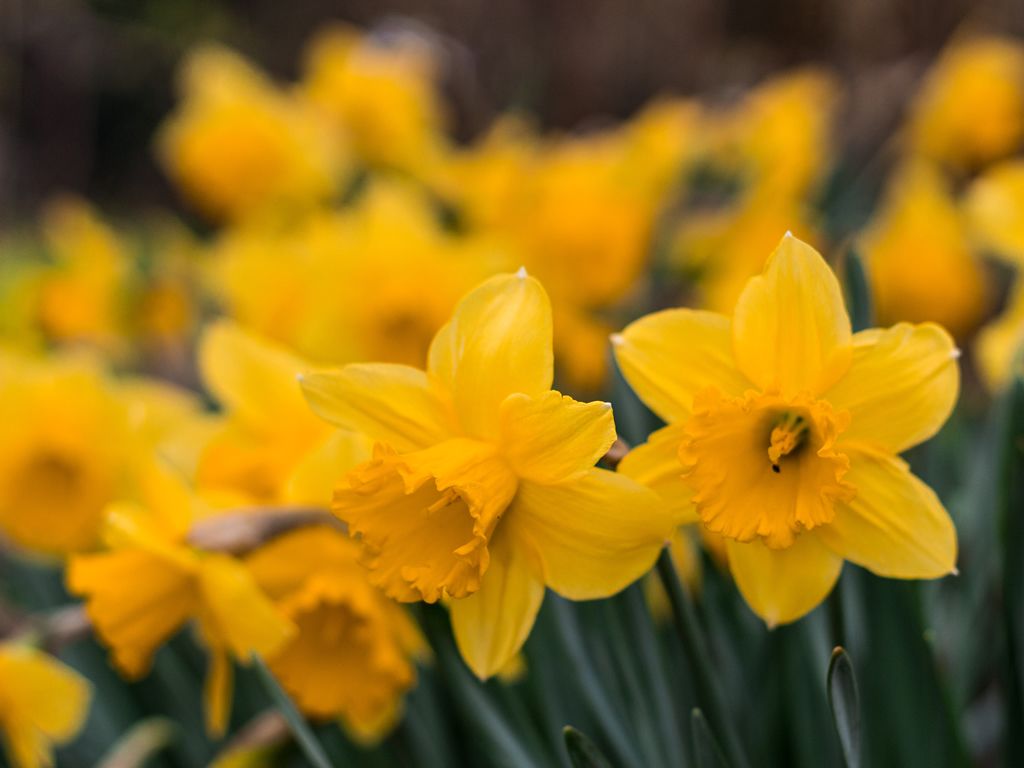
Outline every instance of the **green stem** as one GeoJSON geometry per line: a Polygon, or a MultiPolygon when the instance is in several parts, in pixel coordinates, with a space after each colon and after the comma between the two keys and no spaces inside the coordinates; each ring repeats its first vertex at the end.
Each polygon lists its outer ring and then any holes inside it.
{"type": "Polygon", "coordinates": [[[331,764],[319,742],[291,699],[283,689],[263,660],[259,656],[253,655],[253,665],[263,686],[284,717],[299,747],[305,756],[315,768],[332,768],[331,764]]]}
{"type": "Polygon", "coordinates": [[[722,741],[731,765],[737,768],[745,768],[749,765],[735,729],[727,713],[723,695],[711,671],[712,664],[705,640],[694,608],[681,584],[667,548],[662,550],[657,563],[657,570],[672,607],[674,624],[691,666],[701,708],[705,712],[722,741]]]}

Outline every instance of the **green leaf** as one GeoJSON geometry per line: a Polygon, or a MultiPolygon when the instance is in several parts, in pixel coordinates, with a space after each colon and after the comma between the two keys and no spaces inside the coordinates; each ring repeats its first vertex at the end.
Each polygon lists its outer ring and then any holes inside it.
{"type": "Polygon", "coordinates": [[[473,740],[485,751],[488,765],[516,768],[528,768],[547,764],[536,751],[536,741],[527,732],[515,730],[507,716],[489,694],[486,686],[475,678],[463,662],[454,644],[446,614],[440,607],[423,605],[419,611],[420,622],[437,660],[441,675],[461,716],[477,738],[473,740]]]}
{"type": "Polygon", "coordinates": [[[840,646],[833,650],[827,674],[827,695],[834,723],[840,742],[845,762],[848,768],[860,768],[860,718],[859,699],[853,666],[845,650],[840,646]]]}
{"type": "Polygon", "coordinates": [[[146,763],[149,758],[172,743],[177,735],[177,728],[171,720],[163,717],[152,717],[138,722],[117,741],[97,765],[97,768],[138,768],[146,763]]]}
{"type": "Polygon", "coordinates": [[[667,548],[662,550],[656,565],[656,569],[671,604],[674,623],[680,640],[693,672],[698,696],[698,701],[711,712],[715,726],[724,737],[724,742],[731,763],[739,767],[745,767],[748,763],[738,733],[729,717],[720,682],[712,673],[714,666],[707,648],[707,642],[695,610],[681,585],[667,548]]]}
{"type": "Polygon", "coordinates": [[[563,733],[565,743],[573,768],[611,768],[611,764],[587,736],[571,726],[564,726],[563,733]]]}
{"type": "Polygon", "coordinates": [[[700,708],[693,708],[691,719],[691,728],[697,768],[729,768],[729,764],[704,715],[700,708]]]}
{"type": "Polygon", "coordinates": [[[332,768],[325,752],[302,715],[261,658],[254,654],[253,659],[254,667],[261,682],[274,703],[284,717],[299,747],[305,756],[315,768],[332,768]]]}
{"type": "MultiPolygon", "coordinates": [[[[999,476],[996,484],[997,512],[1002,539],[1003,560],[1002,597],[1008,643],[1005,663],[1007,723],[1019,723],[1024,712],[1024,580],[1024,522],[1020,513],[1024,502],[1024,378],[1014,374],[997,406],[995,423],[999,426],[997,451],[999,476]]],[[[1017,764],[1024,756],[1024,741],[1018,729],[1010,728],[1005,744],[1007,764],[1017,764]]],[[[1019,356],[1015,362],[1015,368],[1020,371],[1021,361],[1019,356]]]]}

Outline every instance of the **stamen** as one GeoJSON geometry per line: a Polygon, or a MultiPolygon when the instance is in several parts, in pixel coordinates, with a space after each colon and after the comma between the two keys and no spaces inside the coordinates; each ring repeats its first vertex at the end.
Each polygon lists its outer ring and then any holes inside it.
{"type": "Polygon", "coordinates": [[[459,496],[455,489],[449,488],[443,491],[438,499],[434,503],[427,507],[427,514],[433,514],[449,506],[459,500],[459,496]]]}
{"type": "Polygon", "coordinates": [[[784,412],[770,433],[768,455],[773,471],[777,474],[781,472],[780,459],[795,451],[803,442],[809,427],[802,415],[791,412],[784,412]]]}

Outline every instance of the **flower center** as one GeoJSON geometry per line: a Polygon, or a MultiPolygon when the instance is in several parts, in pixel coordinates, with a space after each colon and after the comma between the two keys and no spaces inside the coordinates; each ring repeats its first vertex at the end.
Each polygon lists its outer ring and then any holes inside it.
{"type": "Polygon", "coordinates": [[[516,492],[516,478],[490,446],[466,439],[453,439],[421,451],[399,456],[385,444],[376,446],[374,458],[353,470],[335,491],[333,510],[349,524],[351,533],[360,538],[363,562],[370,569],[369,579],[395,599],[406,602],[422,601],[435,602],[443,596],[463,598],[479,589],[481,579],[489,564],[488,544],[502,514],[516,492]]]}
{"type": "Polygon", "coordinates": [[[679,455],[684,467],[684,479],[693,489],[698,514],[707,529],[744,543],[759,538],[771,548],[787,548],[800,533],[833,520],[835,501],[852,498],[854,490],[842,480],[849,466],[848,458],[836,449],[835,440],[849,422],[848,413],[834,411],[828,403],[803,395],[792,398],[752,391],[733,399],[712,388],[697,395],[679,455]]]}
{"type": "Polygon", "coordinates": [[[786,411],[778,418],[769,436],[768,458],[775,473],[781,473],[780,462],[782,458],[793,453],[803,445],[809,431],[809,422],[798,412],[786,411]]]}

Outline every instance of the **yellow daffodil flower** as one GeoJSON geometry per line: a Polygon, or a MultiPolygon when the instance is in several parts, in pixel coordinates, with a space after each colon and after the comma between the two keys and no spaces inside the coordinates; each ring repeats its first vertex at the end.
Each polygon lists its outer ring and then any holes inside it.
{"type": "Polygon", "coordinates": [[[765,202],[798,201],[805,197],[820,178],[829,161],[833,117],[839,100],[838,86],[830,74],[814,69],[804,69],[769,79],[751,90],[738,105],[719,113],[709,115],[702,131],[712,164],[729,168],[740,177],[749,194],[755,194],[765,202]]]}
{"type": "Polygon", "coordinates": [[[973,168],[1004,157],[1016,149],[1024,136],[1024,50],[1018,42],[1001,37],[981,37],[956,42],[944,52],[928,75],[912,107],[907,133],[909,148],[913,152],[958,168],[973,168]]]}
{"type": "Polygon", "coordinates": [[[881,208],[862,236],[861,245],[878,317],[882,323],[934,321],[944,326],[958,339],[966,338],[983,318],[989,302],[984,272],[972,249],[965,222],[942,177],[934,167],[925,163],[910,163],[898,170],[890,183],[881,208]]]}
{"type": "Polygon", "coordinates": [[[123,335],[126,315],[125,296],[130,264],[126,249],[119,237],[84,201],[65,197],[50,204],[43,217],[43,236],[54,263],[41,276],[38,313],[42,329],[47,338],[59,342],[85,342],[107,351],[115,349],[123,335]]]}
{"type": "Polygon", "coordinates": [[[412,364],[423,359],[432,336],[445,321],[459,297],[485,277],[495,273],[504,261],[504,250],[482,237],[459,237],[443,229],[427,199],[412,187],[395,182],[375,182],[351,209],[342,212],[314,214],[288,229],[242,228],[230,232],[216,248],[210,286],[220,296],[228,313],[243,325],[280,342],[320,364],[371,359],[412,364]]]}
{"type": "Polygon", "coordinates": [[[936,433],[956,402],[959,379],[956,349],[950,336],[936,324],[903,325],[852,333],[837,279],[822,258],[808,245],[787,234],[767,262],[762,274],[750,280],[730,317],[706,311],[675,309],[647,315],[613,338],[617,362],[631,387],[667,424],[624,458],[618,470],[655,488],[676,511],[726,539],[728,565],[745,600],[770,626],[793,621],[815,608],[831,590],[846,559],[888,578],[936,578],[955,571],[957,544],[953,524],[937,497],[896,455],[936,433]]]}
{"type": "Polygon", "coordinates": [[[185,542],[192,523],[206,512],[193,500],[184,485],[168,471],[152,473],[148,490],[140,504],[119,503],[107,508],[105,535],[108,551],[74,556],[70,559],[66,577],[69,591],[86,599],[86,610],[100,640],[111,649],[113,664],[128,679],[137,679],[147,674],[157,648],[188,623],[195,622],[201,640],[210,653],[205,689],[207,727],[214,736],[224,733],[230,711],[232,680],[231,656],[245,663],[252,653],[271,655],[291,638],[296,628],[262,592],[242,562],[225,554],[199,552],[185,542]]]}
{"type": "Polygon", "coordinates": [[[108,380],[94,362],[76,358],[33,360],[12,356],[0,356],[0,417],[5,425],[0,438],[0,531],[18,546],[33,553],[58,556],[91,548],[98,541],[105,505],[118,498],[131,497],[156,445],[167,429],[168,421],[191,411],[195,406],[190,397],[163,385],[116,384],[108,380]]]}
{"type": "Polygon", "coordinates": [[[550,390],[553,373],[551,305],[540,283],[521,270],[519,274],[492,277],[464,297],[430,346],[427,371],[399,365],[354,364],[335,371],[304,375],[303,388],[314,411],[336,425],[363,432],[377,441],[373,459],[348,473],[335,490],[333,509],[359,540],[370,580],[400,602],[448,600],[457,644],[467,663],[481,679],[493,675],[520,649],[529,633],[547,586],[570,599],[596,598],[616,593],[649,569],[674,524],[653,493],[624,476],[593,467],[616,438],[609,404],[582,403],[550,390]]]}
{"type": "Polygon", "coordinates": [[[88,711],[91,694],[89,683],[77,673],[57,660],[27,645],[8,642],[0,644],[0,734],[13,768],[48,768],[55,765],[51,746],[71,741],[82,727],[88,711]]]}
{"type": "Polygon", "coordinates": [[[304,713],[315,718],[340,718],[347,731],[360,742],[376,742],[390,730],[400,714],[402,697],[416,681],[414,658],[426,649],[417,627],[403,609],[368,582],[365,571],[359,563],[359,546],[342,533],[328,526],[304,528],[275,539],[247,557],[246,563],[259,584],[297,626],[297,635],[267,660],[273,672],[304,713]]]}
{"type": "Polygon", "coordinates": [[[273,207],[304,208],[328,199],[339,186],[345,166],[337,141],[312,107],[298,97],[281,90],[238,55],[226,49],[211,46],[197,49],[187,57],[182,69],[183,101],[158,134],[157,152],[166,171],[187,198],[205,214],[216,220],[237,220],[245,216],[269,213],[273,207]]]}
{"type": "Polygon", "coordinates": [[[990,168],[973,182],[967,192],[964,205],[968,224],[972,235],[979,247],[1009,261],[1020,269],[1024,269],[1024,161],[1007,161],[990,168]]]}
{"type": "Polygon", "coordinates": [[[245,506],[293,503],[329,506],[334,478],[323,474],[324,464],[336,467],[352,466],[369,457],[370,447],[366,440],[357,434],[335,430],[311,413],[303,398],[296,377],[311,364],[279,346],[245,330],[224,319],[206,328],[199,346],[199,364],[204,384],[224,410],[224,416],[215,424],[201,450],[196,471],[196,482],[200,495],[218,506],[245,506]]]}
{"type": "Polygon", "coordinates": [[[410,31],[391,34],[365,35],[350,27],[337,26],[322,30],[308,47],[302,89],[305,96],[326,114],[337,131],[350,143],[358,159],[369,166],[397,169],[422,177],[441,161],[446,149],[443,111],[436,84],[434,55],[429,41],[410,31]]]}
{"type": "Polygon", "coordinates": [[[1010,379],[1019,352],[1024,346],[1024,280],[1018,277],[1017,284],[1003,313],[979,332],[975,348],[977,363],[986,383],[992,391],[1001,391],[1010,379]]]}

